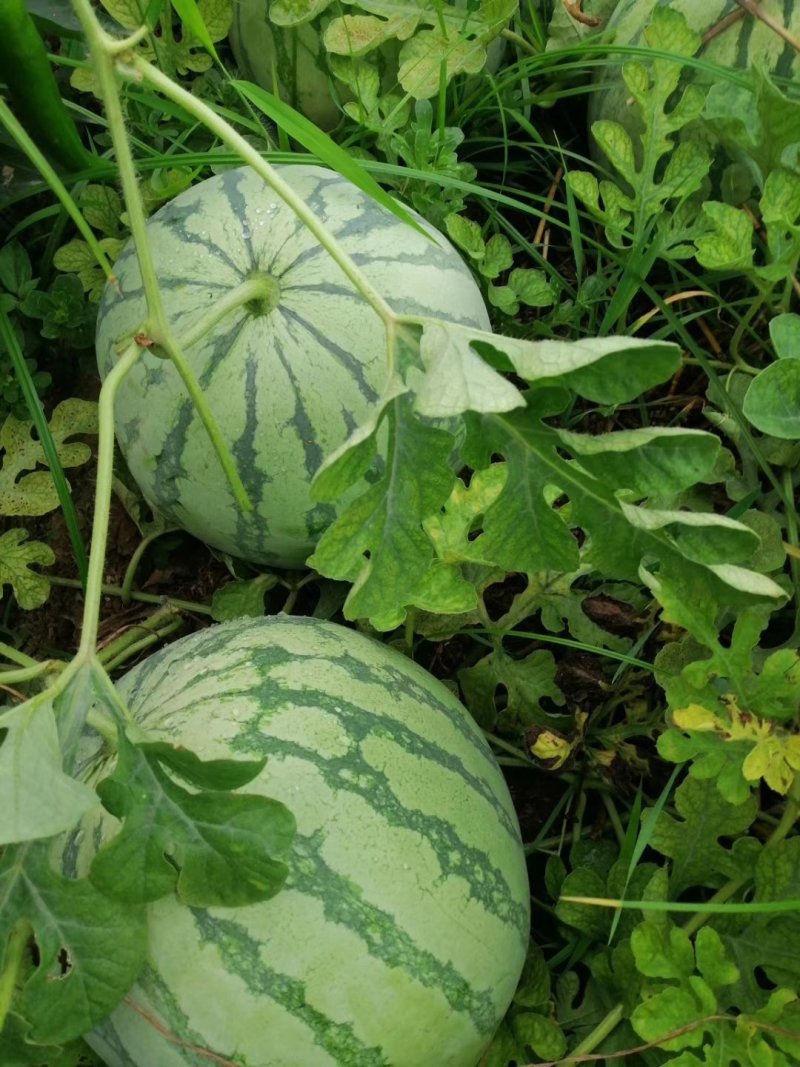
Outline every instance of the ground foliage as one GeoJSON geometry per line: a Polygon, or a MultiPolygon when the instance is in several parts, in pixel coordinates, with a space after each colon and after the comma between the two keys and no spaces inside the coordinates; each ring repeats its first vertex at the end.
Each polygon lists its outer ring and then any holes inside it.
{"type": "MultiPolygon", "coordinates": [[[[273,3],[282,26],[318,18],[333,77],[352,92],[331,146],[271,101],[277,128],[258,117],[259,95],[226,78],[229,0],[184,0],[146,6],[134,0],[101,0],[106,25],[129,31],[152,19],[135,52],[212,104],[263,154],[310,150],[329,162],[358,161],[447,233],[474,267],[494,316],[494,335],[434,322],[402,321],[390,381],[372,416],[317,472],[315,495],[333,501],[371,471],[367,489],[342,510],[300,575],[263,573],[228,557],[186,574],[186,539],[149,512],[120,469],[114,513],[135,551],[110,550],[106,640],[99,656],[73,660],[67,684],[51,687],[75,649],[51,644],[41,621],[59,582],[80,587],[88,517],[73,504],[97,426],[94,386],[83,387],[97,298],[132,222],[105,154],[110,133],[98,119],[84,123],[99,155],[89,181],[66,176],[83,223],[80,233],[18,150],[0,198],[7,234],[0,252],[0,581],[3,593],[4,711],[0,749],[0,1063],[57,1067],[93,1062],[79,1038],[123,996],[144,959],[144,903],[172,892],[191,905],[238,905],[279,892],[294,825],[289,811],[245,792],[259,765],[201,760],[125,731],[107,674],[185,625],[284,610],[348,621],[409,653],[459,691],[505,765],[523,822],[534,900],[534,942],[512,1007],[483,1064],[495,1067],[591,1056],[639,1065],[781,1067],[800,1061],[800,839],[794,834],[800,794],[797,466],[800,459],[800,319],[796,313],[800,251],[800,101],[760,69],[688,83],[684,74],[701,40],[674,11],[658,9],[637,55],[626,57],[621,76],[644,127],[640,141],[611,120],[590,131],[608,166],[589,165],[589,142],[575,117],[597,52],[582,51],[609,4],[556,5],[548,38],[549,5],[495,1],[442,17],[439,4],[386,1],[273,3]],[[52,867],[51,838],[72,828],[97,795],[70,775],[86,718],[119,750],[118,766],[98,792],[123,829],[99,854],[87,878],[67,880],[52,867]],[[481,75],[488,45],[504,31],[505,55],[496,76],[481,75]],[[396,82],[387,87],[380,52],[400,43],[396,82]],[[180,843],[166,870],[162,841],[180,843]],[[385,435],[387,463],[376,462],[378,433],[385,435]],[[129,600],[145,605],[130,623],[129,600]]],[[[146,212],[235,158],[182,109],[134,82],[121,90],[146,212]]],[[[28,4],[72,73],[62,92],[99,117],[97,70],[87,61],[79,23],[57,4],[28,4]]]]}

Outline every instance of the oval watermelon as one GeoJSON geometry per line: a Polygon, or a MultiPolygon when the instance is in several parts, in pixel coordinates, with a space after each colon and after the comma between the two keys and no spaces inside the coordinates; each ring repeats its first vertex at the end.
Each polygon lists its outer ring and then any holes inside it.
{"type": "MultiPolygon", "coordinates": [[[[338,101],[345,102],[353,98],[349,89],[331,75],[322,38],[324,29],[330,20],[330,11],[296,25],[280,25],[270,19],[271,0],[236,0],[230,32],[230,39],[235,58],[242,75],[272,92],[277,88],[281,97],[323,129],[330,130],[340,121],[341,113],[338,101]]],[[[399,40],[392,39],[370,55],[376,59],[384,92],[397,90],[399,40]]],[[[498,36],[488,44],[487,72],[494,73],[498,70],[505,51],[505,41],[498,36]]],[[[454,6],[460,10],[474,5],[475,0],[454,0],[454,6]]]]}
{"type": "MultiPolygon", "coordinates": [[[[756,61],[769,71],[783,77],[800,76],[800,53],[763,21],[748,13],[742,17],[711,38],[698,52],[698,57],[729,69],[744,69],[756,61]]],[[[613,45],[645,45],[644,33],[656,8],[669,7],[681,12],[692,29],[703,35],[727,16],[742,10],[736,0],[619,0],[599,40],[613,45]]],[[[630,95],[622,80],[620,64],[615,63],[599,66],[590,103],[590,120],[613,120],[621,123],[633,133],[641,129],[637,106],[630,101],[630,95]]],[[[762,0],[760,5],[766,15],[789,29],[795,36],[800,35],[800,5],[792,0],[762,0]]],[[[708,80],[702,72],[693,70],[690,77],[708,80]]]]}
{"type": "MultiPolygon", "coordinates": [[[[237,507],[208,438],[172,364],[148,351],[121,385],[116,405],[117,440],[145,499],[171,520],[216,548],[250,561],[278,566],[301,567],[335,514],[331,506],[311,503],[310,480],[324,458],[368,415],[386,380],[386,346],[382,322],[308,230],[250,168],[238,168],[206,180],[172,200],[148,221],[148,235],[167,314],[179,336],[217,301],[250,276],[266,274],[275,281],[276,297],[268,306],[239,306],[186,354],[235,459],[255,509],[248,514],[237,507]]],[[[452,245],[417,216],[434,240],[412,229],[336,173],[313,165],[277,168],[397,312],[435,316],[488,330],[489,319],[477,285],[452,245]]],[[[147,313],[135,251],[128,245],[114,266],[119,288],[106,286],[100,307],[96,342],[99,370],[104,377],[114,364],[118,343],[139,329],[147,313]]]]}
{"type": "MultiPolygon", "coordinates": [[[[148,906],[150,958],[126,1001],[87,1040],[111,1067],[187,1067],[211,1062],[276,1067],[474,1067],[511,1001],[522,967],[529,935],[529,900],[526,869],[517,820],[501,773],[478,727],[445,686],[400,654],[356,632],[330,623],[286,617],[236,620],[183,638],[130,671],[118,685],[139,725],[154,737],[182,743],[203,758],[267,759],[263,772],[245,788],[284,801],[299,824],[285,888],[269,901],[236,909],[191,909],[166,898],[148,906]]],[[[67,851],[71,875],[87,867],[92,849],[116,821],[105,815],[105,824],[84,825],[67,851]]],[[[95,779],[111,770],[94,754],[86,757],[95,779]]]]}

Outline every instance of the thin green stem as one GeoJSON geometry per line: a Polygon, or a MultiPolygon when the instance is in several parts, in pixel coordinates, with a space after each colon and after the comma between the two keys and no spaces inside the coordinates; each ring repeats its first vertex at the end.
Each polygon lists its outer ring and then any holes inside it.
{"type": "MultiPolygon", "coordinates": [[[[260,154],[255,148],[234,130],[198,97],[176,85],[158,69],[138,55],[127,55],[127,64],[119,63],[122,72],[140,77],[203,124],[256,171],[273,190],[291,209],[334,260],[387,327],[396,320],[394,313],[385,299],[353,261],[307,204],[260,154]]],[[[88,0],[75,0],[84,5],[88,0]]]]}
{"type": "Polygon", "coordinates": [[[3,961],[3,969],[0,973],[0,1031],[2,1031],[12,1003],[32,931],[30,924],[26,921],[19,921],[12,929],[6,943],[3,961]]]}
{"type": "Polygon", "coordinates": [[[53,665],[53,661],[44,661],[33,666],[21,668],[17,670],[0,671],[0,686],[5,685],[12,685],[33,680],[52,669],[53,665]]]}
{"type": "Polygon", "coordinates": [[[147,322],[143,328],[144,332],[162,347],[174,364],[190,396],[222,467],[238,506],[247,511],[252,510],[252,505],[238,472],[233,458],[199,384],[171,331],[165,312],[147,236],[146,218],[116,82],[113,54],[115,41],[101,28],[89,0],[73,0],[74,7],[86,34],[113,144],[133,242],[136,251],[147,308],[147,322]]]}
{"type": "Polygon", "coordinates": [[[505,28],[499,36],[511,42],[528,55],[535,56],[539,54],[538,50],[517,33],[509,28],[505,28]]]}
{"type": "Polygon", "coordinates": [[[181,348],[188,349],[206,337],[216,326],[219,322],[235,310],[248,304],[255,305],[276,301],[276,289],[280,286],[276,280],[264,275],[255,275],[233,288],[217,300],[209,311],[195,322],[180,338],[181,348]]]}
{"type": "Polygon", "coordinates": [[[94,654],[97,638],[109,520],[113,477],[114,445],[114,402],[117,390],[126,374],[132,369],[143,351],[136,343],[132,341],[109,373],[101,389],[98,407],[98,455],[95,500],[91,547],[87,577],[81,637],[77,658],[81,662],[88,662],[94,654]]]}
{"type": "Polygon", "coordinates": [[[606,809],[610,821],[616,837],[621,848],[624,846],[626,834],[612,797],[608,794],[602,793],[602,801],[606,809]]]}
{"type": "Polygon", "coordinates": [[[20,124],[4,100],[0,97],[0,121],[23,152],[29,159],[53,192],[87,244],[108,279],[113,277],[113,269],[97,238],[85,220],[74,200],[54,169],[34,143],[20,124]]]}
{"type": "Polygon", "coordinates": [[[143,538],[134,552],[126,569],[121,588],[123,603],[127,604],[131,600],[133,583],[139,564],[148,547],[155,541],[166,534],[175,531],[175,526],[163,530],[159,530],[143,538]]]}
{"type": "Polygon", "coordinates": [[[183,620],[174,618],[170,623],[162,625],[157,631],[150,632],[129,644],[127,648],[114,658],[105,661],[105,668],[108,672],[115,670],[140,652],[146,650],[183,626],[183,620]]]}
{"type": "Polygon", "coordinates": [[[625,1017],[624,1005],[620,1003],[612,1008],[601,1021],[570,1053],[567,1059],[572,1060],[590,1053],[602,1043],[625,1017]]]}
{"type": "Polygon", "coordinates": [[[169,605],[162,608],[142,623],[133,626],[97,653],[97,660],[107,672],[122,663],[142,647],[145,641],[149,644],[172,631],[178,626],[182,625],[182,621],[175,609],[169,605]]]}
{"type": "Polygon", "coordinates": [[[4,642],[0,642],[0,656],[23,667],[31,667],[38,666],[38,661],[30,657],[4,642]]]}
{"type": "MultiPolygon", "coordinates": [[[[179,610],[207,616],[211,616],[212,612],[211,605],[136,591],[132,591],[129,598],[134,601],[149,604],[171,606],[179,610]]],[[[61,587],[81,590],[81,584],[77,579],[48,575],[48,580],[51,584],[61,587]]],[[[113,596],[122,598],[124,594],[122,586],[104,583],[100,589],[102,596],[113,596]]]]}

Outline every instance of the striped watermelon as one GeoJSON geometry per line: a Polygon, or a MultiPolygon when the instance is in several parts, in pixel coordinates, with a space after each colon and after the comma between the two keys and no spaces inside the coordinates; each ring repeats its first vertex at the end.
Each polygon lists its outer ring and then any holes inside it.
{"type": "MultiPolygon", "coordinates": [[[[762,20],[744,12],[742,17],[712,38],[698,53],[698,57],[726,68],[744,69],[756,61],[771,73],[784,77],[797,77],[800,73],[800,54],[762,20]]],[[[736,0],[620,0],[607,24],[600,40],[617,45],[645,45],[644,34],[655,8],[669,7],[681,12],[691,28],[703,35],[730,14],[742,11],[736,0]]],[[[623,82],[619,64],[600,66],[590,104],[590,120],[606,119],[620,122],[632,131],[641,129],[636,106],[623,82]]],[[[789,29],[795,36],[800,35],[800,5],[792,0],[762,0],[760,6],[766,15],[789,29]]],[[[706,77],[700,72],[693,72],[691,76],[700,79],[706,77]]]]}
{"type": "MultiPolygon", "coordinates": [[[[281,97],[326,131],[332,129],[342,117],[338,102],[352,100],[352,93],[341,82],[332,80],[327,61],[327,53],[322,42],[322,33],[331,16],[345,13],[338,5],[312,20],[291,26],[279,25],[269,19],[272,0],[236,0],[229,38],[241,75],[272,92],[278,86],[281,97]]],[[[380,68],[383,91],[398,90],[397,77],[399,42],[393,38],[373,54],[380,68]]],[[[498,37],[489,44],[486,69],[493,73],[499,70],[506,43],[498,37]]],[[[453,6],[460,9],[474,8],[476,0],[455,0],[453,6]]],[[[327,5],[317,4],[317,9],[327,5]]]]}
{"type": "MultiPolygon", "coordinates": [[[[87,1040],[111,1067],[206,1067],[210,1063],[276,1067],[474,1067],[512,999],[530,936],[528,884],[518,825],[501,773],[479,729],[447,688],[405,657],[349,629],[311,619],[280,617],[236,620],[183,638],[130,671],[118,685],[135,718],[153,737],[178,741],[206,758],[267,758],[266,768],[245,790],[281,799],[296,815],[298,826],[286,887],[269,901],[236,909],[190,909],[166,898],[149,906],[149,961],[124,1003],[87,1040]]],[[[98,824],[76,835],[66,854],[69,874],[84,869],[103,832],[98,824]]],[[[92,756],[93,778],[110,771],[92,756]]]]}
{"type": "MultiPolygon", "coordinates": [[[[255,508],[247,515],[236,506],[208,438],[172,364],[149,351],[120,387],[116,409],[117,436],[124,456],[146,499],[168,518],[211,545],[252,562],[300,567],[335,514],[331,505],[312,505],[309,481],[321,462],[367,416],[386,379],[386,351],[383,324],[308,230],[250,168],[238,168],[206,180],[174,199],[148,221],[148,234],[167,313],[179,335],[228,292],[253,274],[266,273],[276,281],[275,306],[238,308],[187,354],[229,445],[255,508]]],[[[489,320],[478,286],[452,246],[438,233],[433,242],[398,219],[335,172],[312,166],[289,166],[278,169],[399,313],[432,315],[488,330],[489,320]]],[[[99,369],[104,377],[114,364],[118,342],[139,330],[147,315],[136,255],[128,245],[114,266],[120,290],[107,286],[101,301],[96,342],[99,369]]]]}

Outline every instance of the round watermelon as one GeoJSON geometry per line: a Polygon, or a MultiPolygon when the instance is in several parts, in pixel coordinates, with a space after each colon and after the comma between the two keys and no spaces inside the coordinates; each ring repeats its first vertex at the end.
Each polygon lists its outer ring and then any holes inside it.
{"type": "MultiPolygon", "coordinates": [[[[800,55],[789,43],[762,20],[742,10],[736,0],[618,0],[599,40],[611,45],[645,46],[644,33],[651,21],[655,8],[667,7],[682,12],[690,28],[702,36],[731,14],[738,12],[743,15],[710,39],[698,52],[698,58],[731,69],[745,69],[756,62],[772,73],[784,77],[797,77],[800,73],[800,55]]],[[[590,99],[590,120],[613,120],[621,123],[635,134],[642,129],[637,107],[623,82],[619,63],[636,57],[619,57],[612,54],[608,57],[617,62],[600,65],[595,81],[595,89],[590,99]]],[[[787,28],[796,38],[800,33],[800,4],[790,0],[762,0],[760,6],[766,15],[787,28]]],[[[708,75],[693,68],[688,77],[708,83],[708,75]]]]}
{"type": "MultiPolygon", "coordinates": [[[[198,1067],[209,1062],[279,1067],[475,1067],[511,1001],[522,968],[529,936],[529,890],[518,824],[502,774],[479,728],[447,688],[407,658],[351,630],[317,620],[280,616],[237,620],[183,638],[131,670],[117,685],[137,722],[152,738],[183,744],[203,758],[266,759],[265,769],[243,790],[283,800],[298,820],[286,885],[269,901],[234,909],[186,907],[169,897],[148,905],[149,957],[137,983],[120,1006],[87,1040],[110,1067],[198,1067]]],[[[85,823],[67,850],[72,875],[87,867],[92,851],[117,823],[107,814],[97,824],[85,823]]],[[[112,758],[86,752],[94,781],[111,771],[112,758]]]]}
{"type": "MultiPolygon", "coordinates": [[[[335,514],[333,506],[312,503],[309,483],[321,463],[369,414],[387,379],[384,324],[310,232],[251,168],[238,168],[206,180],[175,198],[148,221],[148,237],[168,318],[180,338],[218,300],[252,276],[267,277],[274,282],[273,300],[239,306],[186,353],[231,451],[255,509],[248,513],[238,508],[207,435],[172,363],[147,350],[119,389],[115,414],[119,446],[147,501],[170,520],[216,548],[259,564],[301,567],[335,514]]],[[[433,240],[404,223],[336,173],[316,166],[285,166],[279,171],[397,312],[437,317],[488,330],[488,316],[477,284],[451,244],[416,215],[433,240]]],[[[113,267],[119,284],[106,286],[100,306],[96,342],[99,370],[104,378],[115,363],[119,344],[139,330],[146,318],[145,298],[135,252],[129,244],[113,267]]]]}

